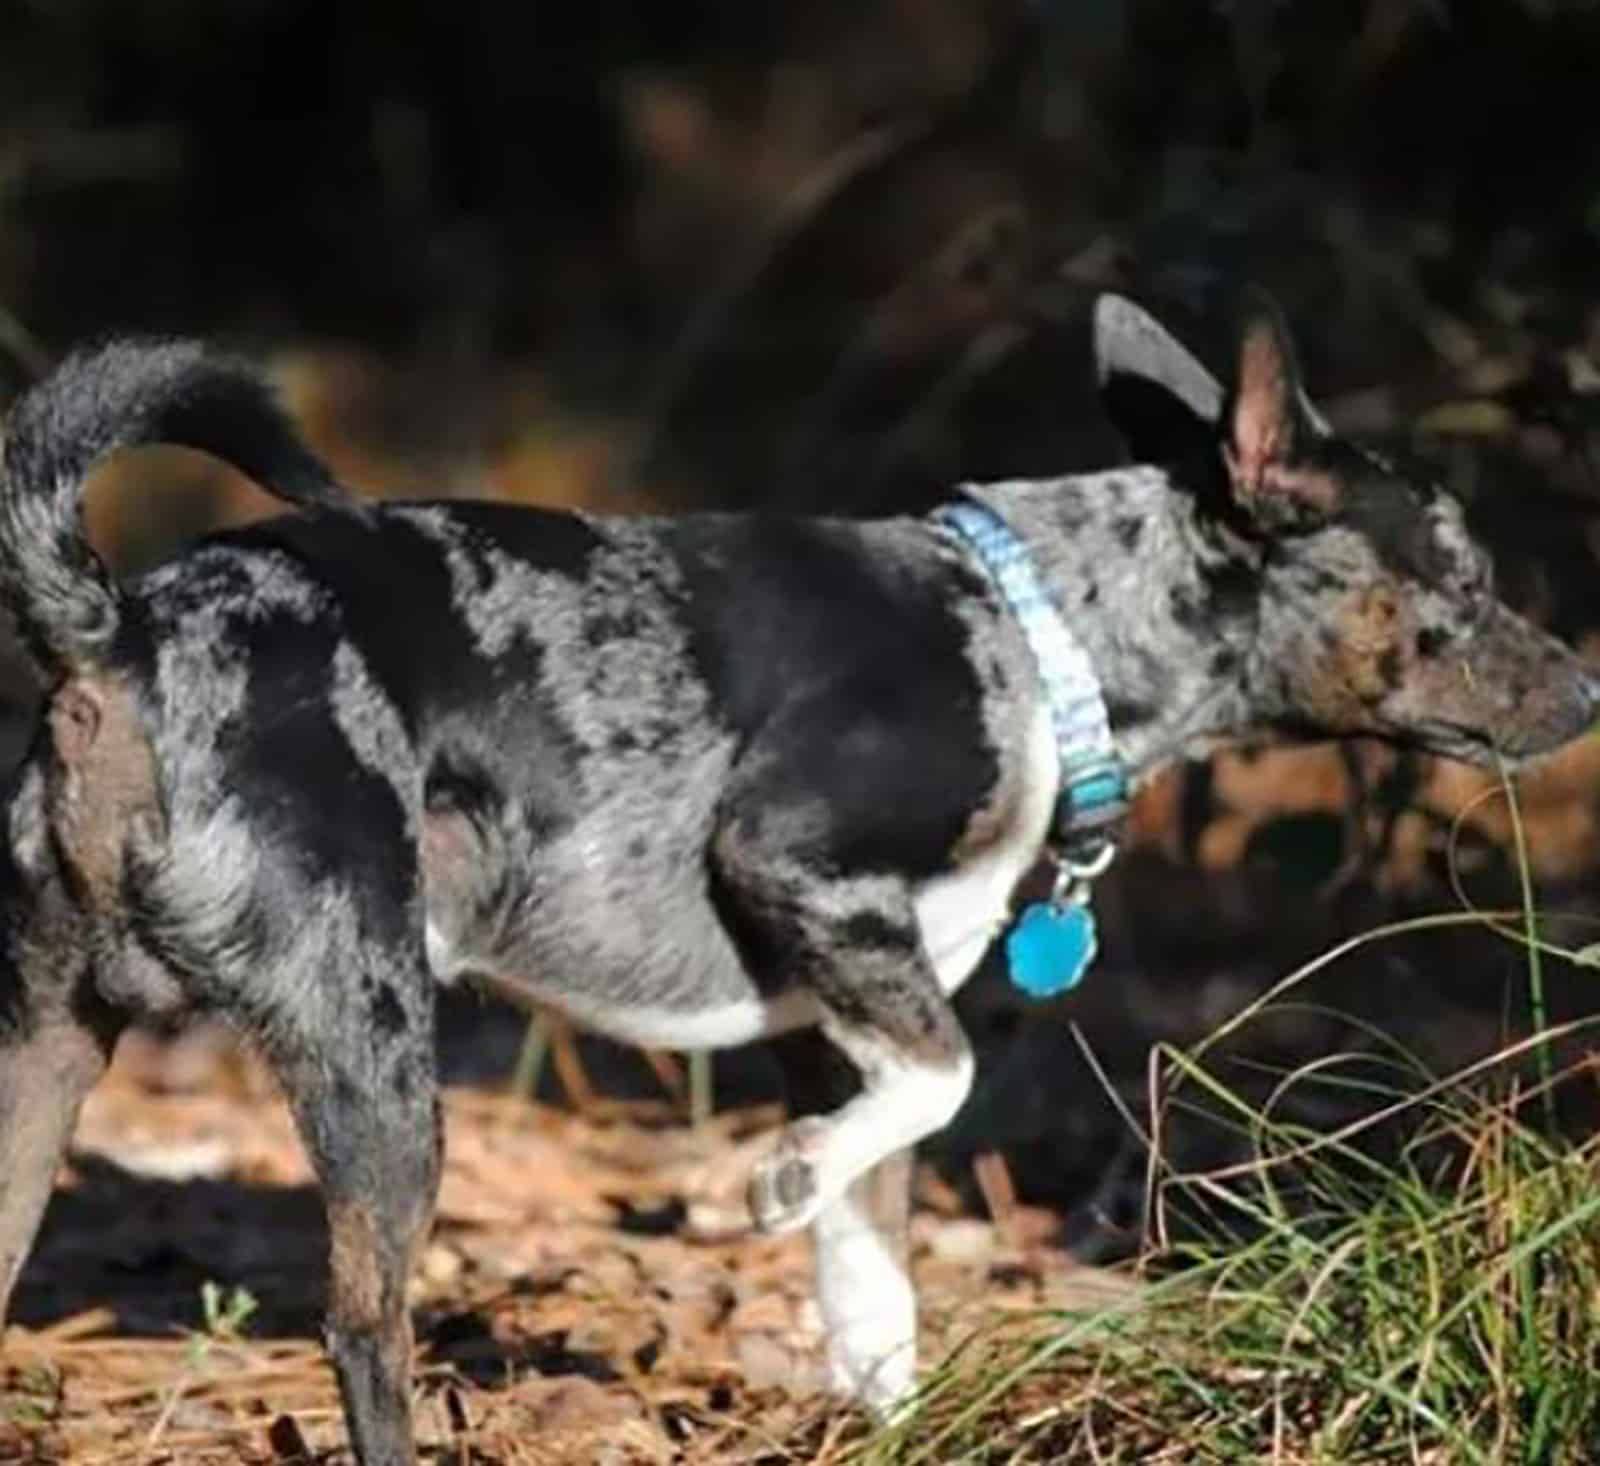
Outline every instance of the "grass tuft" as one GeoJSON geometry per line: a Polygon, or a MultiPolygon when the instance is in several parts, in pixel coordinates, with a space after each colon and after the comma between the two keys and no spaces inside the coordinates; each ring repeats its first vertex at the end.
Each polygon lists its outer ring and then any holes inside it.
{"type": "MultiPolygon", "coordinates": [[[[1486,1092],[1480,1067],[1469,1079],[1441,1084],[1414,1100],[1400,1153],[1380,1165],[1350,1139],[1334,1141],[1253,1111],[1258,1163],[1245,1171],[1163,1177],[1155,1203],[1185,1238],[1141,1259],[1139,1287],[1110,1308],[1034,1316],[975,1335],[937,1371],[917,1417],[863,1444],[855,1460],[867,1466],[922,1462],[1167,1461],[1580,1463],[1595,1460],[1600,1434],[1600,1190],[1594,1186],[1598,1141],[1568,1144],[1539,1127],[1538,1087],[1486,1092]]],[[[1337,1065],[1309,1066],[1279,1089],[1337,1081],[1337,1065]]]]}
{"type": "Polygon", "coordinates": [[[1132,1269],[1138,1285],[1110,1306],[1012,1319],[971,1337],[932,1377],[920,1412],[855,1447],[855,1466],[1030,1462],[1511,1463],[1577,1466],[1600,1458],[1600,1137],[1570,1139],[1556,1125],[1555,1091],[1564,1083],[1593,1085],[1592,1057],[1557,1072],[1555,1046],[1585,1039],[1592,1021],[1548,1026],[1541,959],[1600,965],[1591,948],[1568,952],[1540,934],[1515,798],[1509,787],[1523,900],[1520,912],[1465,911],[1392,924],[1350,939],[1290,975],[1190,1051],[1159,1050],[1152,1068],[1148,1250],[1132,1269]],[[1530,1034],[1448,1077],[1432,1076],[1416,1057],[1368,1026],[1366,1053],[1329,1055],[1295,1069],[1253,1100],[1224,1080],[1218,1056],[1231,1036],[1289,998],[1291,989],[1356,947],[1413,931],[1470,922],[1527,950],[1530,1034]],[[1202,1172],[1176,1172],[1164,1161],[1163,1118],[1178,1109],[1197,1109],[1244,1140],[1248,1160],[1202,1172]],[[1285,1117],[1349,1112],[1355,1099],[1361,1116],[1329,1130],[1285,1117]]]}

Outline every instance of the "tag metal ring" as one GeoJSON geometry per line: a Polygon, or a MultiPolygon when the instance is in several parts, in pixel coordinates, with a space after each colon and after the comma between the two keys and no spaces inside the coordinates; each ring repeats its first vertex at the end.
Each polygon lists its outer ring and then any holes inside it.
{"type": "Polygon", "coordinates": [[[1098,879],[1110,866],[1116,855],[1116,847],[1113,841],[1105,840],[1091,857],[1084,859],[1063,858],[1062,867],[1074,880],[1088,882],[1098,879]]]}
{"type": "Polygon", "coordinates": [[[1059,909],[1068,905],[1087,905],[1093,881],[1105,872],[1115,855],[1115,846],[1107,840],[1091,858],[1076,860],[1064,856],[1060,858],[1050,900],[1052,906],[1059,909]]]}

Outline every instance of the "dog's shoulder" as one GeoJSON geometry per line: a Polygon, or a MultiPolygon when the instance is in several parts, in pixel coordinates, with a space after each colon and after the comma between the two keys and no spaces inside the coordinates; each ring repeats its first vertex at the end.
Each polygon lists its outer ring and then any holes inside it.
{"type": "Polygon", "coordinates": [[[841,867],[891,868],[915,877],[944,869],[975,815],[994,797],[1012,750],[997,747],[995,703],[1012,695],[985,630],[995,619],[991,588],[981,572],[944,534],[919,521],[851,522],[768,517],[683,520],[662,528],[663,545],[678,570],[689,646],[720,721],[761,749],[763,802],[825,809],[817,828],[829,858],[841,867]]]}
{"type": "Polygon", "coordinates": [[[918,707],[958,709],[977,694],[965,603],[988,592],[986,584],[936,532],[913,520],[857,522],[755,515],[694,517],[661,523],[660,537],[681,584],[680,609],[695,657],[726,719],[741,732],[764,724],[777,704],[836,692],[858,711],[900,716],[918,707]]]}

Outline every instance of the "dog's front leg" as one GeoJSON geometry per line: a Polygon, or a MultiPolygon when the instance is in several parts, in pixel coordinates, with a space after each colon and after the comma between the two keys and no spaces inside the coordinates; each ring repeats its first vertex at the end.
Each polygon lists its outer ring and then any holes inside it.
{"type": "MultiPolygon", "coordinates": [[[[822,1208],[812,1224],[816,1285],[824,1329],[830,1383],[837,1392],[859,1400],[884,1418],[915,1389],[916,1307],[909,1266],[909,1234],[912,1152],[903,1149],[881,1161],[851,1183],[841,1198],[822,1208]]],[[[790,1034],[775,1042],[792,1116],[839,1109],[860,1087],[858,1076],[821,1034],[813,1030],[790,1034]]]]}
{"type": "Polygon", "coordinates": [[[777,1233],[812,1222],[817,1282],[832,1384],[886,1420],[915,1388],[916,1314],[908,1257],[910,1147],[950,1119],[970,1088],[972,1065],[965,1042],[941,997],[939,1010],[949,1022],[934,1027],[943,1044],[907,1046],[882,1032],[826,1019],[823,1030],[856,1064],[862,1075],[861,1093],[834,1114],[793,1120],[752,1174],[749,1203],[758,1226],[777,1233]]]}
{"type": "MultiPolygon", "coordinates": [[[[918,951],[916,965],[907,960],[906,981],[890,981],[824,1000],[823,1034],[851,1060],[861,1076],[861,1089],[854,1099],[832,1114],[800,1118],[787,1125],[752,1176],[749,1205],[761,1229],[776,1233],[791,1231],[816,1219],[824,1208],[842,1200],[853,1183],[880,1163],[948,1123],[972,1087],[973,1062],[966,1039],[918,951]]],[[[874,954],[855,954],[870,971],[874,954]]]]}
{"type": "Polygon", "coordinates": [[[912,1152],[907,1148],[884,1159],[853,1181],[839,1199],[823,1207],[812,1226],[818,1299],[824,1326],[830,1383],[840,1393],[860,1401],[883,1420],[914,1391],[916,1380],[916,1307],[909,1262],[909,1222],[912,1152]]]}
{"type": "Polygon", "coordinates": [[[753,1173],[749,1193],[752,1216],[763,1230],[782,1233],[816,1221],[819,1280],[831,1359],[852,1393],[883,1414],[911,1387],[914,1373],[914,1316],[902,1244],[894,1237],[904,1224],[880,1225],[876,1189],[904,1188],[902,1152],[949,1121],[970,1090],[973,1067],[970,1049],[924,951],[908,884],[887,875],[847,876],[782,844],[786,821],[733,815],[717,840],[718,874],[751,950],[773,954],[775,980],[804,986],[818,1002],[821,1031],[859,1074],[859,1092],[841,1108],[792,1120],[753,1173]],[[882,1178],[868,1174],[888,1163],[882,1178]]]}

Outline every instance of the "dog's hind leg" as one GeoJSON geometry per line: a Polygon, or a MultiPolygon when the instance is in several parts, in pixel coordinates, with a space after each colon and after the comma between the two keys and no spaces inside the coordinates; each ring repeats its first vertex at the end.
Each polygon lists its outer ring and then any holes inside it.
{"type": "MultiPolygon", "coordinates": [[[[812,1223],[815,1274],[831,1385],[839,1392],[859,1400],[880,1415],[886,1415],[915,1388],[916,1310],[909,1265],[909,1234],[912,1152],[907,1148],[890,1155],[853,1181],[839,1199],[823,1207],[812,1223]]],[[[774,1046],[784,1073],[791,1114],[837,1109],[857,1086],[837,1052],[814,1030],[785,1035],[774,1046]]]]}
{"type": "Polygon", "coordinates": [[[433,983],[419,954],[415,960],[321,974],[316,1013],[297,1012],[288,1031],[274,1025],[269,1049],[321,1183],[330,1229],[330,1277],[326,1340],[336,1371],[356,1459],[364,1466],[409,1466],[415,1459],[409,1412],[413,1336],[406,1299],[407,1281],[430,1224],[438,1183],[441,1147],[432,1015],[433,983]]]}
{"type": "Polygon", "coordinates": [[[111,1021],[93,1025],[66,1014],[54,1018],[23,1014],[0,1035],[0,1330],[4,1327],[11,1295],[41,1222],[58,1167],[69,1143],[83,1098],[104,1070],[119,1026],[111,1021]]]}

